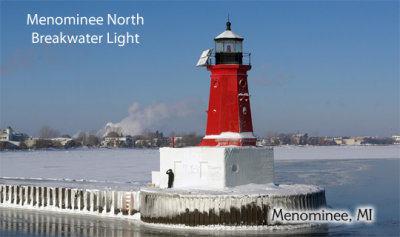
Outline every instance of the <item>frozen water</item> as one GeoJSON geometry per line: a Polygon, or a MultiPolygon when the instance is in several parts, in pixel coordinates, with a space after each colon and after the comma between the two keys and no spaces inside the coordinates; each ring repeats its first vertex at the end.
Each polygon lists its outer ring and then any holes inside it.
{"type": "Polygon", "coordinates": [[[139,186],[150,185],[151,177],[151,172],[154,168],[159,166],[158,149],[72,149],[70,150],[46,150],[24,151],[0,152],[0,182],[9,182],[31,184],[38,184],[54,186],[64,185],[74,187],[99,188],[99,186],[116,188],[121,187],[128,187],[136,190],[139,186]]]}
{"type": "MultiPolygon", "coordinates": [[[[86,149],[52,150],[14,151],[0,151],[0,183],[32,184],[39,185],[76,187],[95,188],[107,187],[115,189],[131,190],[143,186],[151,186],[151,170],[159,170],[159,149],[107,149],[86,149]]],[[[366,159],[400,158],[400,145],[390,146],[329,146],[323,147],[305,146],[301,147],[295,146],[274,147],[275,161],[288,162],[302,160],[322,160],[328,162],[315,178],[318,179],[319,175],[331,175],[335,177],[340,177],[338,182],[348,182],[345,175],[339,171],[331,172],[325,172],[332,160],[366,159]]],[[[303,177],[305,184],[318,184],[309,180],[312,179],[309,167],[304,167],[296,172],[303,177]]],[[[291,183],[286,180],[279,180],[275,183],[291,183]]],[[[361,165],[353,169],[364,169],[361,165]]],[[[278,168],[275,173],[281,172],[278,168]]]]}
{"type": "Polygon", "coordinates": [[[275,160],[317,160],[340,159],[373,159],[396,158],[400,158],[400,145],[391,145],[387,146],[283,146],[274,148],[275,156],[275,160]]]}

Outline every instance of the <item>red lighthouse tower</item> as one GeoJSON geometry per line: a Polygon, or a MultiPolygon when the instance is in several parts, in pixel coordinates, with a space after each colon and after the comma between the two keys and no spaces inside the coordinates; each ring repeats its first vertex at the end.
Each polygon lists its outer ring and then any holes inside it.
{"type": "MultiPolygon", "coordinates": [[[[227,146],[231,145],[242,146],[256,146],[256,138],[253,134],[253,130],[250,105],[250,96],[248,90],[247,71],[251,69],[250,62],[247,66],[243,64],[243,53],[242,48],[243,38],[231,31],[231,24],[228,20],[226,30],[215,38],[215,65],[210,65],[210,60],[206,60],[206,63],[199,66],[207,66],[207,70],[211,71],[211,78],[209,104],[208,110],[206,111],[208,116],[206,134],[199,146],[227,146]]],[[[211,49],[206,54],[210,55],[211,49]]]]}

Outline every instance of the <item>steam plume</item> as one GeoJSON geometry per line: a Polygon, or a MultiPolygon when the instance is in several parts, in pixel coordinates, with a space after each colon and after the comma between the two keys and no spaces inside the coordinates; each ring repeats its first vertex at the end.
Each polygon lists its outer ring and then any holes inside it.
{"type": "Polygon", "coordinates": [[[100,130],[100,134],[105,135],[112,131],[124,134],[125,135],[132,135],[132,136],[141,134],[146,129],[153,129],[160,124],[165,124],[165,120],[173,120],[186,117],[190,115],[192,111],[193,106],[190,100],[183,100],[172,104],[168,104],[161,102],[155,102],[143,108],[142,109],[139,102],[135,102],[129,107],[128,112],[128,116],[120,121],[116,123],[108,122],[103,129],[100,130]]]}

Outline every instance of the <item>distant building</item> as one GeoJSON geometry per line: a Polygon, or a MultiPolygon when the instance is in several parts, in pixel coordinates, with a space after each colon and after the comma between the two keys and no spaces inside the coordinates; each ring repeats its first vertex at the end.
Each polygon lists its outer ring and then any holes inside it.
{"type": "Polygon", "coordinates": [[[338,145],[338,144],[335,139],[334,137],[324,137],[323,140],[323,145],[338,145]]]}
{"type": "Polygon", "coordinates": [[[20,142],[25,140],[27,137],[28,136],[22,133],[19,133],[15,132],[10,126],[6,129],[4,130],[0,129],[0,142],[7,142],[14,145],[19,146],[20,142]]]}
{"type": "Polygon", "coordinates": [[[151,146],[151,142],[152,141],[143,139],[139,139],[135,141],[135,146],[138,147],[147,147],[151,146]]]}
{"type": "Polygon", "coordinates": [[[27,138],[24,142],[26,144],[27,148],[45,148],[54,147],[61,148],[70,147],[73,143],[73,139],[69,138],[35,138],[29,137],[31,138],[27,138]]]}
{"type": "Polygon", "coordinates": [[[102,142],[102,146],[111,147],[129,146],[132,144],[133,140],[131,136],[113,137],[106,136],[105,138],[104,136],[104,141],[102,142]]]}
{"type": "Polygon", "coordinates": [[[26,144],[28,148],[34,148],[32,147],[36,146],[36,142],[40,139],[38,138],[29,138],[25,140],[25,144],[26,144]]]}
{"type": "Polygon", "coordinates": [[[67,138],[62,137],[58,138],[55,138],[49,139],[54,142],[55,141],[60,142],[60,143],[62,146],[66,146],[68,143],[72,142],[72,138],[67,138]]]}
{"type": "Polygon", "coordinates": [[[393,145],[394,144],[400,144],[400,135],[393,135],[392,138],[394,141],[393,145]]]}
{"type": "MultiPolygon", "coordinates": [[[[168,137],[161,137],[161,138],[143,139],[139,139],[135,141],[135,146],[138,147],[162,147],[169,146],[171,142],[171,139],[168,137]]],[[[175,143],[180,142],[182,139],[182,137],[175,137],[175,143]]]]}
{"type": "Polygon", "coordinates": [[[343,142],[343,144],[348,145],[362,145],[360,144],[364,141],[364,137],[353,137],[355,138],[351,137],[353,138],[347,138],[342,140],[343,142]]]}
{"type": "Polygon", "coordinates": [[[26,136],[26,135],[22,133],[18,133],[14,131],[11,127],[7,127],[7,129],[3,130],[0,129],[0,141],[21,141],[25,140],[26,136]]]}
{"type": "Polygon", "coordinates": [[[333,140],[337,145],[342,145],[343,143],[343,138],[341,137],[334,137],[333,140]]]}
{"type": "Polygon", "coordinates": [[[297,133],[296,134],[292,134],[290,137],[290,144],[295,145],[299,145],[300,143],[301,137],[304,135],[297,133]]]}

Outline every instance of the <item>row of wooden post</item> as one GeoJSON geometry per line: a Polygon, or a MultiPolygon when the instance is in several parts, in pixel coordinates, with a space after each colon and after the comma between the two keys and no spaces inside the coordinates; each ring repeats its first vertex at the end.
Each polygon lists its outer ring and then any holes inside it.
{"type": "Polygon", "coordinates": [[[35,208],[66,210],[72,210],[93,213],[103,213],[128,215],[132,215],[138,212],[138,208],[134,208],[135,195],[138,195],[138,192],[111,191],[79,189],[74,188],[54,187],[25,186],[19,185],[8,185],[2,184],[0,187],[0,206],[2,205],[29,206],[35,208]]]}

